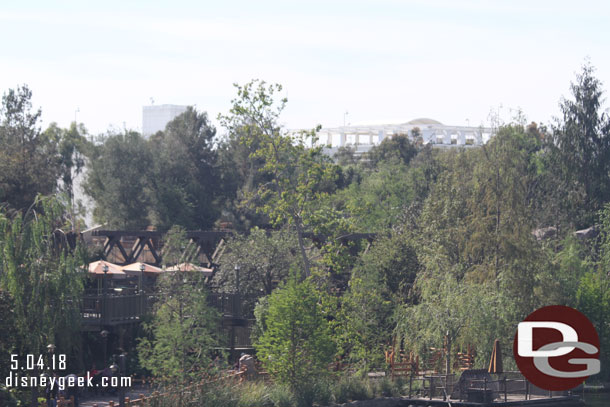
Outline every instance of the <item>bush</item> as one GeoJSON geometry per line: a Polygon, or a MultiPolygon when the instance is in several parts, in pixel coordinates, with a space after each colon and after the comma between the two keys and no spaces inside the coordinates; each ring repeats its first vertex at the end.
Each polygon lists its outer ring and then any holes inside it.
{"type": "Polygon", "coordinates": [[[385,377],[382,379],[374,382],[374,392],[375,396],[390,397],[397,397],[402,395],[403,386],[404,384],[401,379],[395,380],[385,377]]]}
{"type": "Polygon", "coordinates": [[[239,398],[238,407],[273,407],[274,405],[271,399],[269,387],[262,382],[249,382],[243,384],[237,389],[235,390],[239,392],[239,398]]]}
{"type": "Polygon", "coordinates": [[[296,400],[293,394],[288,386],[277,384],[279,385],[272,385],[269,390],[269,397],[274,407],[292,407],[296,405],[296,400]]]}
{"type": "Polygon", "coordinates": [[[12,407],[16,407],[18,404],[17,399],[12,391],[2,385],[0,385],[0,404],[1,406],[12,407]]]}
{"type": "Polygon", "coordinates": [[[373,398],[374,394],[372,386],[368,379],[364,379],[353,377],[347,377],[339,380],[335,385],[333,389],[334,398],[336,403],[344,403],[356,400],[364,400],[373,398]]]}
{"type": "Polygon", "coordinates": [[[275,290],[269,297],[266,315],[256,315],[261,318],[257,322],[263,333],[258,338],[254,345],[260,360],[276,382],[289,385],[295,393],[299,392],[304,383],[314,383],[328,373],[328,365],[332,360],[335,350],[335,346],[332,339],[329,325],[320,303],[321,294],[311,280],[299,281],[296,272],[283,287],[275,290]]]}
{"type": "Polygon", "coordinates": [[[332,400],[331,384],[325,380],[316,380],[306,383],[304,383],[295,390],[295,396],[297,403],[296,403],[298,407],[311,407],[314,403],[320,405],[329,405],[332,400]]]}

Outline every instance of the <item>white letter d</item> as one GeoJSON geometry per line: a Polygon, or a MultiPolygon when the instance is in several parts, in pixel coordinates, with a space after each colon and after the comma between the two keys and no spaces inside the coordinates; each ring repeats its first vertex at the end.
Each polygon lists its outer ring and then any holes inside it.
{"type": "Polygon", "coordinates": [[[565,355],[575,349],[571,346],[560,347],[554,350],[542,351],[533,351],[533,328],[550,328],[561,332],[563,338],[563,342],[578,342],[578,334],[572,327],[566,324],[558,322],[542,321],[526,321],[518,324],[518,354],[523,357],[555,357],[565,355]]]}

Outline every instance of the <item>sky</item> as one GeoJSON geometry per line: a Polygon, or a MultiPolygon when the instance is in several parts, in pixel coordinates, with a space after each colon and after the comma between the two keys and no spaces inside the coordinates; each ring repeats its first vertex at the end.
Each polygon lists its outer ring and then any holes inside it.
{"type": "Polygon", "coordinates": [[[191,105],[207,113],[216,126],[218,113],[227,113],[236,94],[233,83],[243,84],[255,78],[283,85],[283,95],[289,99],[280,121],[288,128],[336,127],[346,123],[399,123],[425,116],[449,125],[488,125],[491,111],[507,122],[520,108],[528,120],[549,124],[560,115],[559,103],[562,97],[570,97],[570,85],[587,59],[596,69],[596,75],[610,90],[610,3],[603,1],[461,0],[241,1],[29,1],[25,0],[0,4],[0,93],[25,83],[32,89],[34,106],[42,108],[42,128],[53,122],[65,127],[75,120],[84,124],[92,135],[125,128],[141,131],[142,107],[151,103],[191,105]]]}

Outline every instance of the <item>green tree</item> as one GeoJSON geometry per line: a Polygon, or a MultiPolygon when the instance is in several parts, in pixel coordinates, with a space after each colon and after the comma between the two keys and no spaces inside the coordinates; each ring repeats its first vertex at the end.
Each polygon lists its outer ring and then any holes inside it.
{"type": "Polygon", "coordinates": [[[577,301],[578,309],[586,315],[591,321],[596,329],[600,339],[600,359],[602,370],[599,377],[606,380],[610,375],[610,369],[608,369],[608,363],[610,363],[610,353],[609,349],[610,343],[609,337],[610,333],[610,278],[605,270],[598,270],[589,272],[582,277],[577,294],[577,301]]]}
{"type": "Polygon", "coordinates": [[[0,205],[7,205],[11,208],[17,210],[27,209],[34,201],[37,194],[50,194],[55,192],[60,171],[59,158],[56,143],[45,134],[40,132],[39,124],[41,110],[33,110],[31,102],[32,93],[28,87],[24,85],[15,90],[11,89],[3,95],[0,111],[0,205]]]}
{"type": "Polygon", "coordinates": [[[2,316],[0,320],[0,375],[3,377],[7,377],[10,371],[10,354],[15,352],[16,342],[13,333],[15,329],[15,325],[14,306],[13,301],[10,295],[7,291],[0,289],[0,312],[2,316]]]}
{"type": "Polygon", "coordinates": [[[598,260],[596,265],[595,270],[589,270],[586,274],[582,275],[576,296],[577,300],[578,309],[584,313],[591,321],[594,325],[600,338],[600,357],[602,369],[600,376],[604,379],[610,378],[610,370],[607,365],[610,361],[610,274],[607,270],[610,270],[610,204],[606,204],[604,210],[600,212],[599,220],[601,224],[600,231],[598,260]]]}
{"type": "Polygon", "coordinates": [[[218,210],[221,192],[219,172],[217,166],[217,154],[213,147],[213,139],[216,133],[215,128],[210,124],[206,113],[199,112],[191,106],[186,111],[169,122],[164,131],[157,134],[150,139],[151,160],[146,164],[150,167],[147,172],[148,199],[150,203],[149,216],[151,223],[160,228],[167,230],[173,225],[180,225],[189,229],[209,229],[219,215],[218,210]]]}
{"type": "Polygon", "coordinates": [[[274,291],[268,298],[268,308],[263,320],[257,320],[257,324],[264,324],[261,329],[262,333],[254,345],[258,355],[265,367],[278,382],[287,384],[298,394],[300,389],[326,373],[335,351],[335,346],[330,334],[329,324],[322,312],[320,298],[321,294],[309,280],[300,281],[297,275],[290,278],[285,286],[274,291]]]}
{"type": "Polygon", "coordinates": [[[439,251],[457,272],[462,273],[458,278],[466,277],[472,281],[481,283],[492,282],[498,290],[508,290],[512,296],[521,298],[522,312],[530,312],[536,304],[534,293],[536,282],[536,274],[546,260],[542,248],[532,235],[533,223],[533,200],[536,183],[535,153],[539,150],[539,141],[527,134],[521,125],[501,127],[493,139],[480,149],[448,154],[444,157],[445,168],[425,203],[419,222],[422,226],[421,247],[432,259],[439,251]]]}
{"type": "Polygon", "coordinates": [[[253,226],[269,226],[269,220],[265,213],[257,212],[254,204],[248,204],[248,198],[252,196],[260,185],[271,181],[271,177],[261,170],[265,161],[252,155],[260,146],[260,140],[256,129],[245,125],[241,127],[237,126],[227,133],[225,137],[219,140],[218,151],[218,164],[222,188],[225,199],[222,219],[232,222],[234,229],[245,234],[253,226]]]}
{"type": "Polygon", "coordinates": [[[341,347],[341,353],[344,358],[365,371],[374,367],[383,368],[384,358],[384,352],[391,342],[395,326],[392,315],[396,305],[383,280],[382,276],[373,269],[360,269],[356,268],[352,273],[346,293],[342,296],[340,302],[341,306],[333,325],[335,330],[334,334],[341,347]]]}
{"type": "Polygon", "coordinates": [[[381,162],[393,162],[408,165],[413,158],[417,155],[418,150],[411,142],[408,135],[404,134],[398,134],[384,139],[379,145],[372,148],[367,155],[370,161],[370,165],[376,166],[381,162]]]}
{"type": "Polygon", "coordinates": [[[236,85],[238,96],[233,100],[229,115],[219,117],[223,125],[231,133],[241,132],[244,136],[244,141],[248,146],[258,142],[258,147],[250,156],[264,163],[261,170],[271,178],[270,182],[259,185],[254,196],[250,196],[250,202],[258,204],[258,209],[267,215],[273,225],[289,224],[295,229],[305,276],[311,275],[311,262],[307,254],[304,234],[306,226],[313,221],[311,214],[320,210],[319,202],[336,189],[338,170],[328,157],[322,154],[322,147],[307,148],[309,143],[315,144],[315,133],[301,134],[293,137],[282,133],[278,120],[287,100],[282,98],[277,105],[274,99],[274,94],[282,90],[281,85],[266,86],[265,82],[253,81],[243,86],[236,85]]]}
{"type": "Polygon", "coordinates": [[[553,252],[552,249],[547,249],[550,253],[550,257],[548,267],[541,268],[536,277],[539,282],[536,288],[536,297],[541,299],[541,305],[552,305],[559,304],[577,308],[577,294],[582,278],[588,273],[592,271],[595,264],[586,258],[586,251],[584,245],[573,236],[569,235],[561,241],[560,250],[553,252]]]}
{"type": "MultiPolygon", "coordinates": [[[[71,369],[79,370],[78,362],[80,326],[80,302],[83,290],[83,273],[82,268],[86,261],[84,250],[77,244],[75,251],[69,251],[66,234],[69,229],[66,217],[66,209],[53,197],[43,197],[39,196],[30,210],[23,215],[18,214],[11,218],[7,217],[5,213],[0,214],[0,288],[10,294],[14,308],[14,337],[17,353],[23,357],[28,354],[44,355],[48,344],[55,344],[59,353],[68,355],[71,369]]],[[[35,398],[36,389],[33,389],[33,407],[35,398]]],[[[30,374],[38,374],[35,370],[30,374]]]]}
{"type": "Polygon", "coordinates": [[[76,122],[72,122],[69,128],[61,128],[55,123],[51,123],[48,128],[44,131],[43,135],[57,145],[59,156],[59,180],[61,181],[58,186],[60,191],[66,194],[69,205],[73,225],[76,226],[77,221],[76,216],[84,210],[81,204],[75,200],[75,179],[83,172],[86,162],[86,156],[90,151],[92,147],[91,143],[87,139],[87,131],[83,124],[78,125],[76,122]]]}
{"type": "Polygon", "coordinates": [[[396,310],[397,327],[396,332],[401,340],[412,349],[417,350],[424,359],[429,346],[444,349],[444,370],[449,374],[452,370],[454,349],[459,345],[472,345],[480,349],[490,348],[494,338],[506,338],[500,335],[499,325],[514,327],[505,318],[504,314],[494,313],[501,307],[489,285],[474,284],[457,278],[460,273],[450,269],[449,265],[438,259],[441,264],[437,264],[438,269],[432,269],[432,264],[427,272],[419,277],[416,286],[419,299],[417,305],[405,305],[396,310]]]}
{"type": "Polygon", "coordinates": [[[147,144],[140,134],[127,130],[124,134],[111,135],[104,140],[103,144],[95,146],[91,153],[87,175],[84,185],[85,192],[94,199],[95,205],[93,213],[95,221],[105,224],[110,228],[137,229],[144,228],[150,224],[149,218],[150,200],[148,179],[153,161],[153,157],[147,144]]]}
{"type": "MultiPolygon", "coordinates": [[[[560,105],[563,116],[553,129],[550,148],[554,165],[553,169],[560,178],[564,190],[573,191],[570,198],[575,199],[581,190],[584,195],[578,206],[568,206],[565,210],[570,210],[574,225],[578,227],[589,226],[594,220],[595,212],[601,209],[604,203],[610,201],[610,118],[602,110],[603,93],[601,81],[594,76],[595,69],[588,62],[583,67],[575,82],[571,84],[572,99],[563,99],[560,105]]],[[[566,206],[574,202],[566,201],[566,206]]]]}
{"type": "MultiPolygon", "coordinates": [[[[218,312],[210,306],[207,300],[207,289],[202,275],[195,272],[174,271],[163,273],[158,283],[158,300],[152,321],[143,327],[149,336],[141,339],[138,345],[138,354],[140,365],[149,370],[162,381],[183,385],[190,380],[199,380],[210,365],[213,348],[218,346],[218,329],[220,325],[218,312]]],[[[172,228],[164,248],[164,258],[170,261],[189,261],[181,250],[186,244],[186,234],[183,228],[172,228]]]]}
{"type": "Polygon", "coordinates": [[[250,230],[248,237],[239,235],[227,241],[227,247],[222,257],[222,263],[212,282],[226,292],[234,292],[237,288],[237,276],[235,267],[239,267],[239,289],[244,302],[242,306],[246,313],[250,313],[259,297],[269,295],[279,283],[285,281],[289,274],[290,267],[299,260],[297,256],[297,245],[294,234],[284,229],[276,231],[267,232],[256,227],[250,230]]]}

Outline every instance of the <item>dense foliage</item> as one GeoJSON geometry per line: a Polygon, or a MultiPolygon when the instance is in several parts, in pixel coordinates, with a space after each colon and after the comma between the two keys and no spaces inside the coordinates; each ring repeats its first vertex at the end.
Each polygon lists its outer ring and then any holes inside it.
{"type": "Polygon", "coordinates": [[[288,385],[297,392],[303,387],[320,378],[327,370],[328,363],[332,358],[335,351],[333,341],[330,335],[329,325],[323,314],[320,302],[320,294],[310,281],[299,282],[294,274],[288,281],[286,285],[274,291],[269,297],[266,311],[260,321],[263,325],[261,329],[263,333],[255,344],[258,356],[268,371],[279,381],[288,385]]]}
{"type": "MultiPolygon", "coordinates": [[[[138,348],[140,364],[166,383],[183,385],[190,381],[197,380],[208,371],[213,360],[213,348],[218,345],[219,336],[217,330],[219,316],[218,311],[209,306],[207,299],[207,289],[203,283],[203,276],[199,273],[179,270],[165,272],[157,284],[158,299],[152,320],[144,326],[147,336],[141,339],[138,348]]],[[[165,258],[173,263],[179,263],[193,259],[182,255],[180,248],[186,244],[185,231],[177,226],[169,231],[168,243],[165,248],[165,258]]]]}
{"type": "MultiPolygon", "coordinates": [[[[604,91],[591,66],[586,64],[560,105],[562,116],[546,126],[520,120],[501,126],[483,147],[441,149],[422,145],[419,131],[388,138],[362,157],[345,147],[333,158],[325,156],[323,147],[314,145],[315,131],[290,134],[279,125],[286,100],[277,97],[282,87],[254,81],[238,87],[228,113],[218,117],[226,132],[219,137],[204,113],[191,108],[168,124],[166,129],[146,139],[134,131],[106,135],[94,143],[86,142],[84,127],[37,129],[40,111],[32,111],[27,87],[5,93],[0,120],[0,198],[2,207],[2,308],[14,303],[14,312],[6,324],[16,326],[17,342],[2,338],[0,353],[14,347],[39,348],[48,340],[67,340],[56,336],[74,315],[71,305],[27,332],[29,308],[44,310],[60,298],[74,298],[80,291],[78,280],[56,285],[76,272],[76,257],[54,255],[48,245],[50,227],[77,215],[72,190],[76,175],[86,169],[85,189],[94,201],[94,218],[110,228],[138,229],[152,226],[167,231],[175,224],[190,230],[232,225],[234,234],[227,242],[211,287],[222,292],[241,291],[247,313],[255,312],[257,354],[273,377],[295,391],[316,385],[314,377],[323,376],[331,362],[341,360],[363,371],[386,368],[384,354],[391,351],[413,352],[426,362],[433,348],[444,350],[441,369],[454,372],[457,351],[476,348],[476,367],[485,367],[495,339],[500,339],[505,355],[510,355],[516,323],[543,305],[565,304],[583,311],[596,326],[602,341],[600,381],[610,379],[610,275],[610,120],[602,107],[604,91]],[[43,206],[42,216],[33,216],[29,209],[37,193],[67,192],[69,207],[43,206]],[[375,232],[375,238],[350,238],[354,232],[375,232]],[[32,301],[39,289],[45,293],[32,301]]],[[[141,364],[157,375],[177,381],[196,376],[209,363],[219,321],[207,304],[205,282],[192,274],[168,273],[159,286],[163,296],[139,349],[141,364]]],[[[183,229],[173,229],[164,257],[169,264],[185,261],[183,229]]],[[[34,207],[48,204],[41,198],[34,207]]]]}

